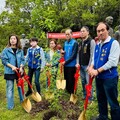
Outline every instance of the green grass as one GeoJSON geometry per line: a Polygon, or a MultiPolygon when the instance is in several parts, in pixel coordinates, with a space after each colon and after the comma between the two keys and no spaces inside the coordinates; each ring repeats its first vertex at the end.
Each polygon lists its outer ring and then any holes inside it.
{"type": "MultiPolygon", "coordinates": [[[[14,89],[15,93],[14,96],[15,104],[15,108],[12,110],[8,110],[6,106],[6,82],[3,77],[3,67],[0,62],[0,73],[2,73],[2,75],[0,77],[0,120],[43,120],[43,117],[44,113],[48,110],[40,112],[35,115],[30,114],[25,112],[25,111],[22,107],[19,101],[18,93],[16,84],[14,84],[14,89]]],[[[92,104],[93,105],[88,106],[87,113],[86,112],[87,120],[90,120],[91,115],[92,116],[96,116],[98,113],[97,103],[95,91],[94,94],[94,100],[92,104]]],[[[78,100],[76,104],[77,105],[79,106],[82,111],[83,109],[83,101],[81,100],[82,94],[82,92],[80,80],[79,79],[79,83],[77,92],[78,100]]],[[[45,90],[46,77],[45,73],[42,73],[41,76],[41,84],[42,94],[44,94],[45,90]]],[[[65,94],[62,95],[64,95],[63,99],[65,99],[69,101],[70,95],[69,96],[66,92],[65,94]]],[[[120,91],[120,80],[118,86],[118,91],[120,91]]],[[[31,98],[30,99],[33,106],[34,103],[31,98]]],[[[25,91],[27,88],[27,84],[25,84],[25,91]]],[[[119,94],[118,100],[120,101],[120,96],[119,94]]],[[[93,83],[94,87],[95,90],[95,83],[93,83]]],[[[53,110],[54,108],[55,107],[57,108],[57,106],[53,106],[53,110]]],[[[63,120],[68,120],[65,118],[63,118],[63,120]]],[[[63,111],[63,116],[65,116],[64,112],[63,111]]],[[[58,108],[59,110],[59,105],[58,108]]],[[[54,120],[56,120],[55,118],[54,120]]]]}

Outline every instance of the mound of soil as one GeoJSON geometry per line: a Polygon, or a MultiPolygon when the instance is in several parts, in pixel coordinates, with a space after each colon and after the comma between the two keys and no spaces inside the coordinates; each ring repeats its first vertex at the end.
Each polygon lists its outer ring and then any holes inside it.
{"type": "Polygon", "coordinates": [[[71,109],[72,110],[81,112],[80,111],[80,110],[79,106],[78,106],[73,103],[69,101],[60,100],[60,104],[61,104],[64,111],[67,111],[71,109]]]}
{"type": "Polygon", "coordinates": [[[61,104],[63,109],[66,113],[66,120],[78,120],[78,118],[80,114],[81,110],[80,110],[79,106],[69,101],[68,102],[63,100],[61,100],[60,103],[61,104]]]}
{"type": "MultiPolygon", "coordinates": [[[[80,110],[79,106],[69,101],[66,101],[62,99],[60,99],[59,102],[62,107],[62,111],[54,111],[50,110],[46,112],[45,113],[43,119],[44,120],[51,120],[51,118],[56,117],[61,120],[62,120],[62,116],[63,118],[62,114],[64,114],[65,120],[78,120],[78,118],[80,114],[81,110],[80,110]]],[[[33,115],[34,115],[39,112],[41,111],[48,110],[50,105],[50,104],[47,100],[43,100],[43,101],[34,104],[32,109],[30,113],[33,115]]]]}

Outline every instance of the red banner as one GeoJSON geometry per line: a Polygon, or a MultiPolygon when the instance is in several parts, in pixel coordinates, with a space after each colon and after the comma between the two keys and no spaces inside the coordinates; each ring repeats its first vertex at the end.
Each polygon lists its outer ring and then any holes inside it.
{"type": "MultiPolygon", "coordinates": [[[[47,38],[62,39],[65,39],[66,37],[65,33],[47,33],[47,38]]],[[[72,37],[75,38],[80,38],[81,34],[80,32],[72,32],[72,37]]]]}

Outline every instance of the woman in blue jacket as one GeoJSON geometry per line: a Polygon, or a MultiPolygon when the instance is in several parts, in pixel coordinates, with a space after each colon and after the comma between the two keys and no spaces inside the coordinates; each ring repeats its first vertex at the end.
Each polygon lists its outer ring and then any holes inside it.
{"type": "MultiPolygon", "coordinates": [[[[15,78],[16,80],[18,79],[16,73],[16,72],[18,69],[19,68],[20,68],[20,72],[22,72],[22,70],[24,63],[24,58],[23,49],[22,51],[21,46],[19,38],[15,35],[11,35],[10,34],[8,43],[7,47],[2,51],[1,59],[2,57],[2,63],[4,66],[4,79],[6,79],[6,90],[7,102],[8,106],[7,104],[8,109],[13,109],[14,107],[14,82],[15,78]]],[[[23,100],[23,97],[21,92],[21,88],[20,90],[18,86],[19,98],[20,96],[20,102],[24,101],[23,100]]]]}

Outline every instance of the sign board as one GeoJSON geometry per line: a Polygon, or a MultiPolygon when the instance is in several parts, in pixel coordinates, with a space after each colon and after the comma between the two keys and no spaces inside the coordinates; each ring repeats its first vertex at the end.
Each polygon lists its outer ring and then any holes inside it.
{"type": "MultiPolygon", "coordinates": [[[[48,38],[61,39],[66,39],[66,37],[65,33],[47,33],[47,38],[50,39],[48,38]]],[[[81,34],[80,32],[72,32],[72,38],[80,38],[81,34]]]]}

